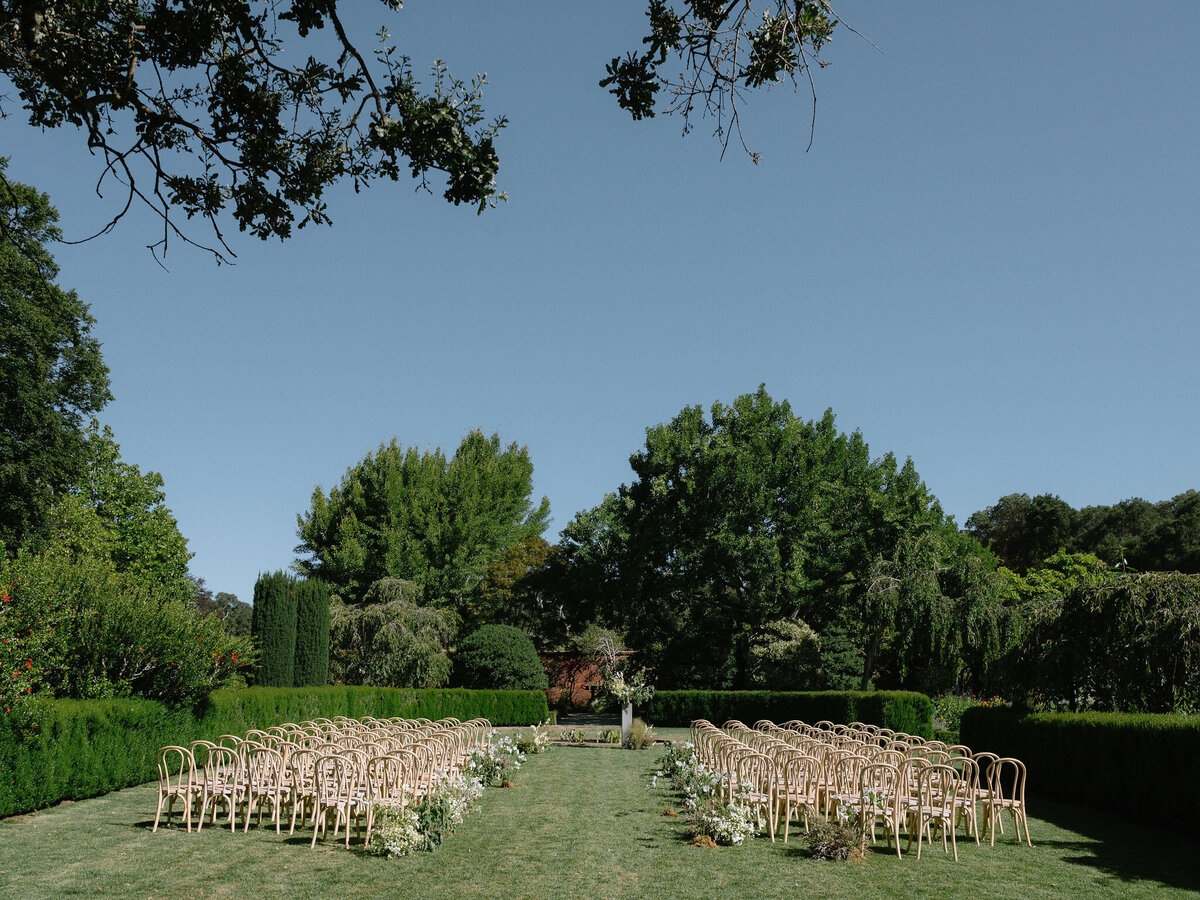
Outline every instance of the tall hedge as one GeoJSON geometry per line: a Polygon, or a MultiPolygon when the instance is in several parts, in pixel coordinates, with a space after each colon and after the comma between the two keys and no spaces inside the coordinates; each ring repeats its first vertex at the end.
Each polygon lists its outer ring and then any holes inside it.
{"type": "Polygon", "coordinates": [[[637,714],[652,724],[664,727],[682,727],[701,717],[718,724],[731,719],[738,719],[751,726],[757,719],[770,719],[776,723],[797,718],[810,723],[823,720],[844,723],[859,721],[929,738],[933,735],[931,700],[923,694],[900,691],[859,692],[855,691],[795,692],[752,691],[657,691],[651,700],[637,708],[637,714]]]}
{"type": "Polygon", "coordinates": [[[545,721],[549,714],[544,693],[531,691],[408,690],[387,688],[333,686],[317,688],[257,688],[215,691],[201,708],[173,707],[150,700],[59,700],[39,704],[36,713],[37,728],[20,728],[8,718],[0,718],[0,817],[26,812],[67,800],[83,799],[156,779],[156,754],[160,747],[290,722],[336,715],[441,719],[450,715],[461,720],[482,716],[496,725],[526,725],[545,721]]]}
{"type": "Polygon", "coordinates": [[[252,635],[259,652],[258,668],[254,680],[257,685],[279,687],[293,687],[294,681],[296,646],[297,600],[294,590],[296,579],[279,570],[274,573],[260,575],[255,585],[253,597],[252,635]]]}
{"type": "Polygon", "coordinates": [[[297,687],[326,685],[328,681],[331,631],[329,593],[327,586],[315,579],[307,579],[295,583],[294,594],[296,605],[296,630],[293,685],[297,687]]]}
{"type": "Polygon", "coordinates": [[[1200,756],[1200,717],[1175,714],[1083,713],[1050,713],[1024,714],[1010,709],[977,707],[964,711],[960,735],[962,743],[977,751],[989,751],[1023,760],[1028,771],[1027,797],[1052,798],[1118,812],[1157,824],[1200,832],[1200,780],[1194,772],[1200,756]]]}

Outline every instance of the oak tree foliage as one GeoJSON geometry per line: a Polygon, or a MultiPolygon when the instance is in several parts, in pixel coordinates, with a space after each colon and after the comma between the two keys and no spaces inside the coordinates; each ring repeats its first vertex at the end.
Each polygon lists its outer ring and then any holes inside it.
{"type": "MultiPolygon", "coordinates": [[[[505,197],[495,184],[499,161],[493,141],[508,120],[486,115],[482,101],[483,76],[463,81],[436,60],[424,85],[384,26],[373,45],[354,30],[350,3],[336,0],[32,0],[0,0],[0,74],[9,79],[28,124],[45,130],[73,126],[98,160],[98,191],[114,188],[118,198],[106,233],[138,202],[156,212],[164,226],[150,249],[164,253],[174,238],[193,243],[178,218],[206,220],[214,234],[209,249],[220,262],[234,256],[222,233],[223,215],[230,214],[240,230],[265,238],[290,236],[294,228],[329,221],[324,192],[336,183],[350,182],[356,191],[380,179],[399,180],[406,172],[428,191],[436,178],[445,200],[483,210],[505,197]]],[[[650,0],[645,48],[611,60],[601,83],[636,120],[662,111],[680,114],[688,131],[693,114],[712,115],[723,153],[733,133],[741,135],[741,106],[745,93],[778,83],[806,86],[816,98],[811,70],[838,23],[826,0],[685,0],[679,4],[650,0]]],[[[401,0],[380,0],[381,17],[401,11],[401,0]]],[[[14,193],[0,172],[0,206],[14,193]]]]}

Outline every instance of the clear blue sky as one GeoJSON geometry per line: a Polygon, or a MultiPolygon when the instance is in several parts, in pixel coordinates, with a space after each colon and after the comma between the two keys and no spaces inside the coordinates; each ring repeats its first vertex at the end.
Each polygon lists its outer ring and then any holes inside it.
{"type": "MultiPolygon", "coordinates": [[[[354,4],[364,38],[385,22],[419,71],[440,57],[460,76],[488,72],[487,108],[512,120],[498,141],[507,205],[480,217],[395,183],[332,196],[333,228],[307,229],[285,245],[231,232],[238,265],[224,268],[181,244],[171,248],[165,273],[143,247],[157,238],[152,220],[133,215],[111,236],[57,251],[62,283],[91,303],[116,399],[104,412],[128,460],[164,474],[167,498],[194,553],[192,572],[248,601],[257,573],[292,563],[296,521],[317,484],[332,487],[351,464],[386,440],[451,451],[475,426],[530,447],[538,496],[549,496],[554,518],[548,537],[629,477],[628,456],[642,445],[645,427],[668,420],[685,405],[729,401],[761,383],[806,419],[833,407],[842,430],[860,429],[875,455],[911,456],[930,488],[959,521],[1008,492],[1056,493],[1075,506],[1167,497],[1200,486],[1197,347],[1200,271],[1200,3],[1060,3],[1028,7],[979,3],[842,2],[834,8],[883,50],[841,31],[816,77],[820,104],[811,152],[807,98],[782,88],[749,99],[744,126],[761,166],[731,148],[723,161],[704,121],[685,139],[673,117],[634,123],[597,84],[607,59],[638,44],[645,4],[411,2],[397,16],[374,4],[354,4]]],[[[0,130],[10,175],[51,193],[69,237],[83,236],[113,209],[91,195],[98,168],[72,133],[33,133],[12,103],[0,130]]]]}

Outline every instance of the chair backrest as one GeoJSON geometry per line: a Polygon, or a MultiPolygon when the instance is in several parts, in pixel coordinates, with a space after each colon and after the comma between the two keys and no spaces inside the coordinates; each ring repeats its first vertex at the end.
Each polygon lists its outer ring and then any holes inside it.
{"type": "Polygon", "coordinates": [[[314,766],[316,790],[322,801],[348,804],[355,791],[358,780],[354,764],[338,755],[328,754],[317,757],[314,766]]]}
{"type": "Polygon", "coordinates": [[[262,793],[277,789],[280,785],[284,770],[282,756],[278,751],[260,744],[249,744],[245,754],[245,775],[252,793],[262,793]]]}
{"type": "Polygon", "coordinates": [[[161,747],[157,756],[157,763],[160,791],[172,791],[177,792],[190,789],[194,783],[195,771],[195,763],[192,753],[187,747],[175,745],[161,747]]]}
{"type": "Polygon", "coordinates": [[[988,780],[989,790],[994,798],[1024,805],[1025,795],[1026,768],[1023,762],[1016,758],[1004,757],[995,760],[990,766],[988,780]]]}
{"type": "Polygon", "coordinates": [[[236,783],[241,779],[242,771],[242,760],[238,753],[233,748],[217,745],[208,748],[204,766],[205,782],[210,790],[215,789],[228,788],[236,783]]]}
{"type": "Polygon", "coordinates": [[[859,785],[860,813],[864,816],[869,809],[879,810],[886,808],[897,809],[904,798],[901,789],[901,772],[897,766],[886,763],[876,762],[863,766],[859,774],[859,785]]]}
{"type": "Polygon", "coordinates": [[[960,794],[961,781],[958,773],[953,767],[941,764],[923,766],[918,776],[918,789],[919,805],[939,817],[953,817],[956,799],[960,794]]]}
{"type": "Polygon", "coordinates": [[[399,803],[404,806],[412,799],[414,785],[411,774],[412,758],[395,755],[384,755],[371,758],[367,764],[365,780],[367,801],[374,803],[399,803]]]}

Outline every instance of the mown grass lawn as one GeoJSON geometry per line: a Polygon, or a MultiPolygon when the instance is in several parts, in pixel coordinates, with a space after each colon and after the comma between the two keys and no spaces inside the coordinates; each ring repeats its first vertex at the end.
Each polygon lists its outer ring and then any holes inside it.
{"type": "Polygon", "coordinates": [[[478,810],[439,851],[393,860],[379,859],[331,842],[309,849],[310,831],[290,837],[265,826],[232,836],[227,827],[189,834],[180,826],[151,833],[157,788],[147,785],[0,821],[0,896],[26,898],[70,896],[171,897],[588,897],[689,898],[820,897],[847,898],[906,897],[1185,897],[1200,891],[1200,871],[1193,838],[1070,807],[1035,804],[1030,821],[1035,848],[1015,845],[1010,832],[994,848],[961,843],[959,864],[939,849],[901,860],[881,850],[860,863],[835,863],[812,860],[798,839],[786,845],[759,838],[739,848],[702,849],[687,845],[684,820],[661,816],[676,801],[665,787],[648,788],[658,751],[633,752],[601,747],[557,747],[526,762],[513,789],[490,788],[478,810]]]}

